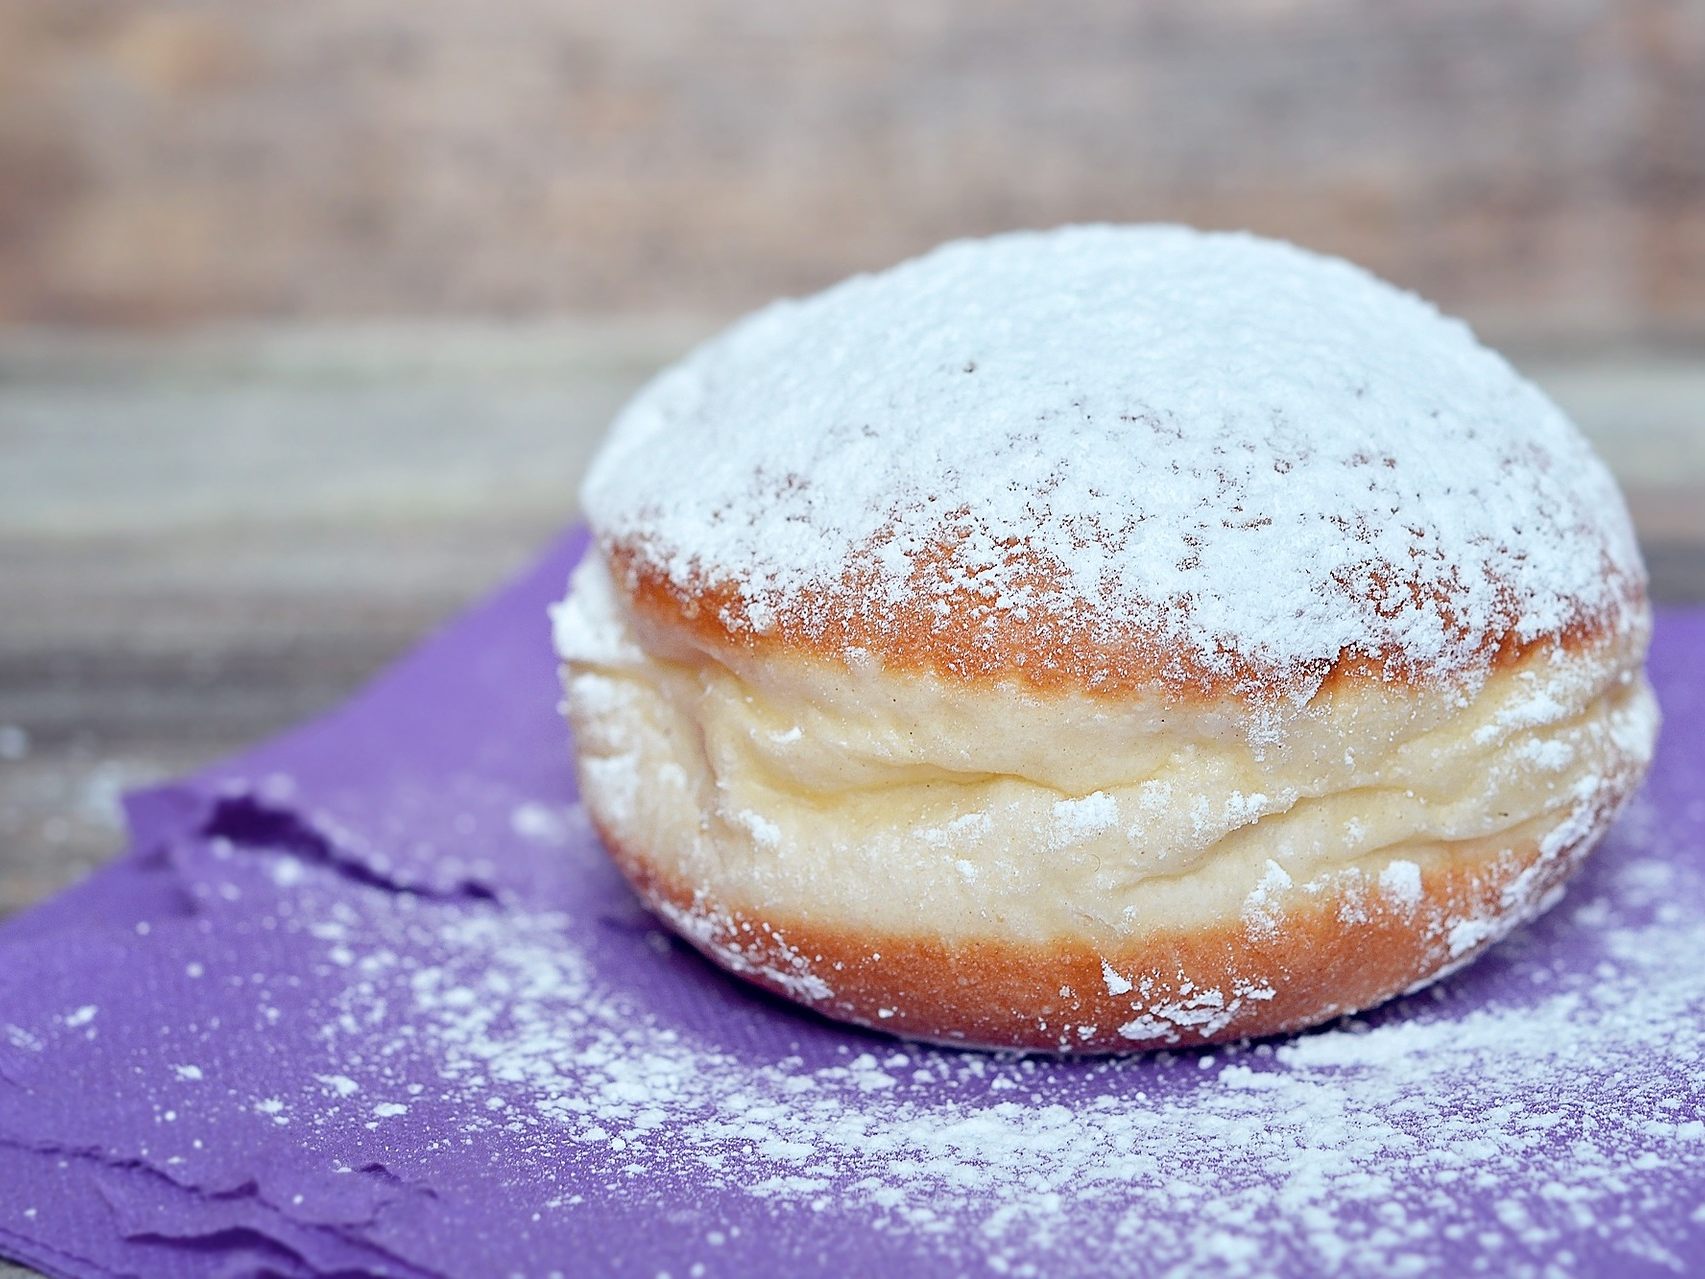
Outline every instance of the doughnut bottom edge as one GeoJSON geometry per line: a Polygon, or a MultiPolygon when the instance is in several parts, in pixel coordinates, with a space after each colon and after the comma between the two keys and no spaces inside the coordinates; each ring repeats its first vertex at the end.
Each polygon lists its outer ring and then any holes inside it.
{"type": "Polygon", "coordinates": [[[1469,962],[1492,943],[1556,903],[1564,882],[1602,836],[1633,787],[1607,788],[1568,815],[1485,840],[1439,845],[1425,860],[1413,898],[1397,908],[1351,867],[1330,883],[1286,892],[1283,904],[1253,920],[1246,915],[1180,931],[1157,926],[1125,939],[1100,944],[1086,935],[1027,944],[995,936],[882,935],[839,928],[828,922],[775,916],[751,904],[718,900],[712,891],[677,881],[641,849],[625,846],[593,812],[593,821],[614,861],[648,907],[719,967],[829,1017],[908,1038],[958,1047],[1065,1053],[1109,1053],[1188,1048],[1297,1031],[1419,989],[1469,962]]]}

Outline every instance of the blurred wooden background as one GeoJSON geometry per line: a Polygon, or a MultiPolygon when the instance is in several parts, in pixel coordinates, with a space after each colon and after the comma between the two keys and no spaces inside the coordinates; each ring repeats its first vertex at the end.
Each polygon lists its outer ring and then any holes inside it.
{"type": "Polygon", "coordinates": [[[504,0],[290,0],[0,0],[0,321],[125,327],[252,318],[730,312],[904,256],[955,235],[1081,219],[1168,219],[1251,228],[1347,255],[1475,320],[1494,337],[1689,342],[1705,336],[1705,4],[1683,0],[1144,0],[815,0],[504,0]]]}

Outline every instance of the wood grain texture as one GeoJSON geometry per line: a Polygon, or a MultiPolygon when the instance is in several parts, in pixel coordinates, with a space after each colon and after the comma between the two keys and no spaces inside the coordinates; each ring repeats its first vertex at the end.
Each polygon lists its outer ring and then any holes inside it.
{"type": "Polygon", "coordinates": [[[726,312],[897,259],[953,236],[1083,219],[1171,219],[1260,230],[1347,255],[1500,333],[1701,336],[1705,323],[1705,5],[1690,0],[1229,0],[1071,0],[1043,5],[973,0],[674,0],[511,0],[497,7],[446,1],[301,0],[285,5],[227,0],[0,0],[0,320],[118,325],[226,318],[643,312],[661,307],[726,312]]]}

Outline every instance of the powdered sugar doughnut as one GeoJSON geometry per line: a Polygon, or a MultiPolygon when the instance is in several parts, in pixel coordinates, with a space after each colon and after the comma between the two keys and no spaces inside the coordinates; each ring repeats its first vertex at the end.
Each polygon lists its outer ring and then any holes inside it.
{"type": "Polygon", "coordinates": [[[620,416],[583,489],[597,542],[555,617],[585,802],[617,862],[654,909],[721,965],[834,1016],[929,1040],[1069,1051],[1188,1045],[1304,1027],[1427,982],[1544,908],[1644,774],[1657,712],[1641,669],[1650,626],[1643,568],[1615,482],[1561,412],[1459,323],[1348,264],[1261,239],[1167,227],[1081,227],[966,242],[751,316],[656,378],[620,416]]]}

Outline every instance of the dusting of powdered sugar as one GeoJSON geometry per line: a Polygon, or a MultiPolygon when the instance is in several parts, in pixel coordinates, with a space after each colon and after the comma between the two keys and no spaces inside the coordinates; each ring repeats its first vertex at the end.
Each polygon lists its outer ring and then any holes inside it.
{"type": "MultiPolygon", "coordinates": [[[[570,915],[388,898],[360,911],[314,909],[311,878],[302,888],[301,916],[342,981],[320,1032],[340,1073],[299,1096],[268,1098],[256,1109],[264,1123],[303,1122],[350,1099],[370,1129],[406,1112],[448,1115],[466,1144],[493,1150],[492,1170],[541,1219],[586,1208],[560,1187],[596,1183],[606,1195],[654,1198],[659,1212],[732,1195],[764,1213],[827,1212],[900,1236],[956,1273],[1103,1274],[1120,1268],[1136,1248],[1153,1273],[1263,1274],[1282,1257],[1297,1271],[1379,1274],[1436,1272],[1465,1246],[1508,1274],[1542,1274],[1546,1260],[1590,1250],[1657,1265],[1678,1264],[1705,1158],[1705,985],[1684,958],[1705,948],[1705,921],[1675,901],[1698,893],[1682,861],[1646,856],[1607,872],[1565,924],[1596,939],[1584,957],[1540,949],[1523,959],[1532,979],[1496,998],[1458,1004],[1446,986],[1394,1016],[1348,1023],[1282,1042],[1145,1058],[1054,1063],[848,1038],[836,1054],[803,1057],[663,1020],[598,957],[596,933],[570,915]],[[1465,1236],[1463,1196],[1488,1206],[1465,1236]]],[[[1136,1044],[1225,1015],[1227,1000],[1207,991],[1120,1028],[1136,1044]]],[[[1412,888],[1406,862],[1391,862],[1380,887],[1401,900],[1412,888]]],[[[660,932],[649,933],[659,963],[697,964],[660,932]]],[[[1108,965],[1102,973],[1110,992],[1130,984],[1108,965]]]]}
{"type": "Polygon", "coordinates": [[[1052,841],[1061,844],[1072,843],[1093,837],[1117,825],[1119,815],[1117,802],[1111,795],[1099,790],[1081,797],[1061,799],[1052,805],[1052,821],[1049,836],[1052,841]]]}
{"type": "Polygon", "coordinates": [[[899,609],[959,633],[1014,624],[1057,646],[1084,639],[1174,655],[1212,679],[1251,669],[1307,682],[1314,668],[1348,653],[1435,674],[1474,669],[1492,640],[1552,636],[1576,621],[1614,617],[1642,575],[1625,510],[1611,476],[1558,408],[1457,322],[1347,263],[1254,237],[1161,226],[1094,226],[952,243],[922,258],[753,315],[658,377],[621,415],[584,488],[583,502],[602,541],[621,545],[684,591],[714,583],[734,590],[722,620],[730,629],[819,637],[850,625],[877,652],[899,609]]]}
{"type": "Polygon", "coordinates": [[[1259,938],[1271,938],[1277,935],[1280,919],[1279,899],[1293,886],[1293,877],[1273,859],[1267,859],[1262,875],[1245,899],[1241,914],[1242,919],[1251,936],[1259,938]]]}
{"type": "Polygon", "coordinates": [[[1404,859],[1394,859],[1388,863],[1379,876],[1379,885],[1383,893],[1401,907],[1412,910],[1420,904],[1422,893],[1422,880],[1418,863],[1404,859]]]}

